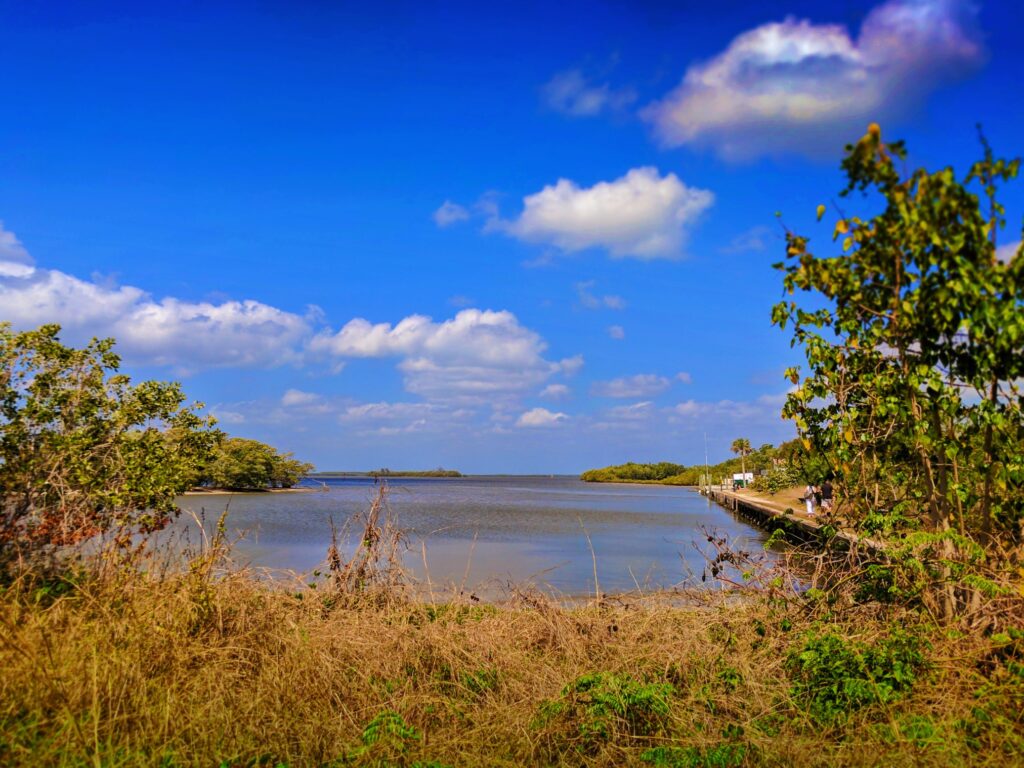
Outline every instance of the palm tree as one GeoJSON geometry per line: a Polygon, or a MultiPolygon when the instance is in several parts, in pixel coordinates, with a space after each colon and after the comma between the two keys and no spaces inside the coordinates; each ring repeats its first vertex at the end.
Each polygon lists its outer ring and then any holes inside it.
{"type": "Polygon", "coordinates": [[[751,452],[751,446],[749,440],[745,438],[737,438],[732,442],[731,447],[732,452],[740,455],[741,459],[741,469],[743,476],[744,488],[746,484],[745,457],[751,452]]]}

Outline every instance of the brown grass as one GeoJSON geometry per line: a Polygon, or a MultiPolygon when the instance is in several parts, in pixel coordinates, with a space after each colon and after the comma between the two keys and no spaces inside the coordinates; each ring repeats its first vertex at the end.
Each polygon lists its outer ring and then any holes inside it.
{"type": "MultiPolygon", "coordinates": [[[[165,573],[159,569],[86,570],[49,583],[27,574],[0,592],[0,762],[6,765],[185,766],[402,766],[659,765],[641,758],[652,746],[690,748],[662,766],[1007,765],[1023,746],[1024,673],[1012,646],[921,625],[916,616],[875,605],[838,607],[811,600],[745,593],[694,594],[683,608],[659,598],[604,601],[567,609],[537,592],[518,593],[504,606],[416,601],[371,573],[375,562],[386,568],[387,537],[379,536],[374,557],[338,557],[336,570],[314,586],[287,588],[224,567],[222,537],[193,559],[187,572],[165,573]],[[930,666],[905,698],[856,710],[840,723],[816,723],[795,693],[786,660],[810,632],[831,632],[853,641],[870,642],[902,623],[924,634],[930,666]],[[586,711],[589,694],[571,691],[574,681],[598,673],[613,684],[670,686],[666,711],[641,722],[628,707],[604,720],[596,735],[586,711]]],[[[366,520],[386,532],[388,524],[372,514],[366,520]]]]}

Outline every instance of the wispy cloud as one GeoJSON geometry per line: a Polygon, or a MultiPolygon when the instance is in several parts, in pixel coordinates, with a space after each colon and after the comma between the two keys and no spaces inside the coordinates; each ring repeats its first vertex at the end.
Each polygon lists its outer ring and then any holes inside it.
{"type": "Polygon", "coordinates": [[[591,390],[592,394],[602,397],[623,398],[629,398],[648,397],[662,393],[670,387],[671,382],[665,377],[654,374],[639,374],[631,376],[618,378],[606,381],[598,381],[593,384],[591,390]]]}
{"type": "Polygon", "coordinates": [[[790,152],[809,154],[838,151],[836,136],[851,136],[872,120],[882,121],[916,107],[931,90],[976,68],[986,55],[975,23],[976,5],[968,0],[893,0],[873,9],[864,20],[855,40],[843,26],[789,18],[752,29],[737,36],[723,52],[706,62],[689,67],[679,87],[641,113],[653,126],[657,138],[667,146],[692,144],[708,146],[727,158],[741,159],[765,153],[790,152]]]}
{"type": "Polygon", "coordinates": [[[764,251],[768,247],[771,231],[767,226],[759,225],[751,228],[733,237],[728,244],[719,250],[725,254],[734,254],[764,251]]]}
{"type": "Polygon", "coordinates": [[[622,297],[614,294],[597,295],[592,291],[596,285],[595,279],[589,281],[579,282],[574,285],[580,305],[587,309],[611,309],[618,310],[625,309],[627,303],[622,297]]]}
{"type": "Polygon", "coordinates": [[[579,69],[570,69],[556,74],[541,89],[543,102],[552,110],[573,117],[591,117],[607,112],[616,112],[624,109],[636,100],[636,93],[630,88],[615,88],[605,82],[596,82],[589,78],[579,69]]]}
{"type": "Polygon", "coordinates": [[[625,329],[620,325],[612,325],[607,328],[608,336],[614,340],[623,340],[626,335],[625,329]]]}
{"type": "Polygon", "coordinates": [[[571,392],[569,387],[564,384],[555,383],[547,385],[539,394],[540,397],[554,400],[561,399],[569,396],[571,392]]]}
{"type": "Polygon", "coordinates": [[[444,228],[459,222],[468,220],[470,217],[470,212],[463,206],[448,200],[446,200],[433,214],[433,219],[438,226],[444,228]]]}

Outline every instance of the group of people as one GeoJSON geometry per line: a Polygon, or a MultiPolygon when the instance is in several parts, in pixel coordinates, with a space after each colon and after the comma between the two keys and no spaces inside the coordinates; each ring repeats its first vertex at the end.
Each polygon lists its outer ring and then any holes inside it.
{"type": "Polygon", "coordinates": [[[817,512],[819,508],[824,512],[830,511],[833,506],[833,487],[830,480],[826,479],[820,486],[809,483],[805,488],[802,498],[805,502],[807,515],[814,516],[817,512]]]}

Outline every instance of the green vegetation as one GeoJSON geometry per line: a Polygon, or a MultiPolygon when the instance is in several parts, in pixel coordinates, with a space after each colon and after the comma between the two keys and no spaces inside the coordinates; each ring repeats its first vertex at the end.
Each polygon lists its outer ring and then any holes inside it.
{"type": "Polygon", "coordinates": [[[581,479],[587,482],[661,482],[678,475],[686,470],[684,466],[667,462],[653,464],[630,463],[587,471],[581,475],[581,479]]]}
{"type": "Polygon", "coordinates": [[[789,441],[776,447],[768,443],[755,450],[751,450],[749,440],[740,439],[734,442],[734,446],[744,445],[738,457],[714,464],[706,468],[703,464],[688,466],[665,462],[650,464],[629,463],[586,471],[581,475],[581,479],[588,482],[633,482],[688,486],[696,486],[706,483],[705,474],[710,475],[710,482],[716,484],[738,472],[750,470],[779,477],[778,470],[784,470],[787,478],[797,477],[796,481],[780,488],[795,484],[805,476],[818,483],[824,477],[826,470],[820,462],[809,455],[798,440],[789,441]]]}
{"type": "Polygon", "coordinates": [[[8,324],[0,324],[0,571],[11,561],[51,553],[106,533],[128,548],[133,536],[162,530],[176,514],[175,497],[200,482],[235,488],[288,487],[310,468],[255,441],[228,438],[213,428],[214,420],[197,414],[201,404],[187,405],[179,384],[150,381],[135,383],[119,372],[120,362],[112,340],[94,340],[80,350],[60,343],[58,325],[46,325],[34,331],[14,333],[8,324]]]}
{"type": "Polygon", "coordinates": [[[849,182],[842,194],[864,193],[871,215],[865,218],[840,210],[834,227],[835,253],[823,258],[810,251],[808,238],[787,232],[787,260],[779,265],[787,294],[810,293],[809,309],[790,298],[773,308],[773,322],[791,331],[807,358],[806,373],[794,368],[786,372],[796,386],[784,408],[784,415],[794,420],[806,449],[820,457],[835,477],[838,518],[849,528],[882,532],[902,542],[891,572],[902,590],[918,594],[931,612],[947,621],[976,613],[987,598],[1018,589],[1024,532],[1024,253],[1002,262],[996,256],[997,235],[1004,224],[998,189],[1018,174],[1019,161],[997,160],[982,137],[983,156],[960,181],[951,169],[905,171],[906,150],[902,142],[885,142],[874,124],[842,162],[849,182]]]}
{"type": "Polygon", "coordinates": [[[446,478],[455,478],[464,477],[461,473],[455,470],[448,470],[441,467],[436,469],[420,471],[395,471],[385,468],[369,472],[369,475],[375,477],[423,477],[446,478]]]}
{"type": "Polygon", "coordinates": [[[218,444],[209,462],[202,469],[197,484],[233,490],[253,490],[269,488],[291,488],[313,469],[313,465],[295,460],[290,453],[281,454],[270,446],[255,440],[225,437],[218,444]]]}
{"type": "Polygon", "coordinates": [[[852,642],[831,632],[810,632],[802,645],[792,649],[786,662],[794,681],[793,697],[804,702],[810,715],[824,725],[829,725],[868,705],[889,703],[911,689],[925,663],[919,636],[897,630],[875,642],[852,642]]]}
{"type": "Polygon", "coordinates": [[[450,470],[440,467],[432,470],[392,470],[384,468],[367,472],[318,472],[308,475],[315,478],[342,477],[352,477],[356,476],[363,477],[393,478],[412,477],[437,478],[460,478],[465,476],[460,472],[455,470],[450,470]]]}
{"type": "Polygon", "coordinates": [[[741,462],[741,472],[745,477],[746,473],[746,464],[745,460],[747,455],[751,454],[751,448],[750,441],[745,438],[736,438],[731,445],[731,451],[739,455],[741,462]]]}
{"type": "Polygon", "coordinates": [[[0,324],[0,569],[12,559],[76,544],[102,533],[113,533],[126,543],[134,533],[163,529],[175,512],[174,498],[189,487],[212,453],[218,437],[210,420],[197,415],[198,406],[187,406],[179,385],[152,381],[133,384],[127,375],[118,373],[120,362],[111,340],[93,341],[82,350],[61,345],[57,325],[48,325],[31,332],[14,333],[8,324],[0,324]]]}

